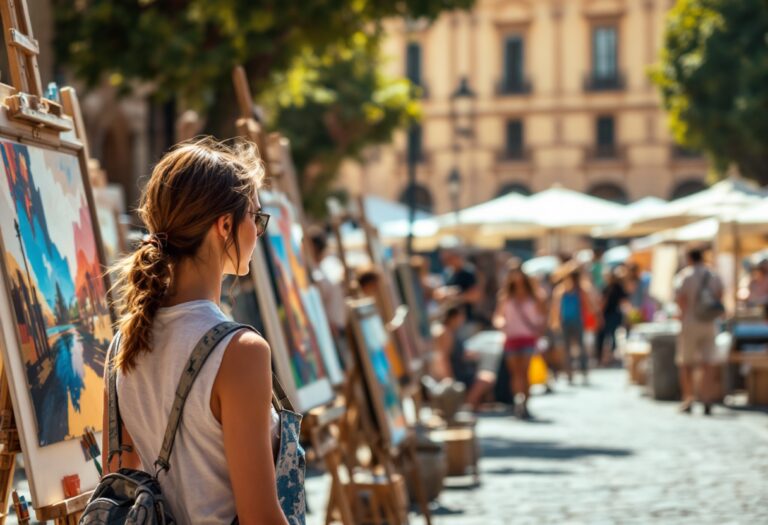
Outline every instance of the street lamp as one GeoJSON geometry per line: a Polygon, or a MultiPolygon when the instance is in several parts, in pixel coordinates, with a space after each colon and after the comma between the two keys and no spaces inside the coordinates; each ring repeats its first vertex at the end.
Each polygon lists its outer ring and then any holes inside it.
{"type": "Polygon", "coordinates": [[[461,187],[461,175],[457,167],[453,167],[447,179],[447,185],[452,207],[456,217],[457,226],[459,221],[459,209],[460,203],[459,203],[461,187]]]}
{"type": "Polygon", "coordinates": [[[472,119],[473,115],[473,105],[476,95],[470,86],[468,78],[463,76],[451,96],[451,115],[453,122],[454,141],[453,148],[455,157],[454,166],[451,170],[447,179],[448,190],[456,221],[457,227],[459,222],[459,214],[461,183],[461,176],[458,166],[458,158],[461,148],[460,139],[471,139],[474,135],[472,119]]]}

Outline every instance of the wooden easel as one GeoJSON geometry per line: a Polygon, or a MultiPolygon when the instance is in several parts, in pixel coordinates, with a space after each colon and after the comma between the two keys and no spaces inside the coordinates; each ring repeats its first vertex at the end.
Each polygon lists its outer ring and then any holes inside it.
{"type": "MultiPolygon", "coordinates": [[[[406,502],[407,496],[404,479],[396,467],[403,471],[410,467],[415,483],[416,492],[415,497],[427,525],[431,525],[431,514],[426,496],[416,453],[415,433],[410,428],[404,441],[395,446],[385,440],[368,407],[369,394],[362,368],[361,355],[366,350],[358,348],[353,353],[355,362],[349,371],[344,394],[348,407],[344,428],[343,441],[348,448],[347,455],[353,470],[358,466],[366,468],[363,472],[356,472],[352,486],[358,497],[352,498],[357,521],[379,525],[408,523],[406,502]],[[370,452],[370,461],[364,465],[360,460],[360,446],[366,446],[370,452]],[[365,505],[358,496],[363,493],[369,497],[365,505]]],[[[350,325],[350,344],[357,345],[352,325],[350,325]]]]}
{"type": "MultiPolygon", "coordinates": [[[[44,98],[38,63],[39,46],[33,35],[26,0],[1,0],[0,11],[9,62],[12,85],[0,84],[0,98],[8,108],[7,114],[12,124],[12,132],[20,139],[44,142],[54,147],[61,144],[60,132],[75,129],[80,138],[85,138],[82,118],[66,119],[64,108],[57,102],[44,98]]],[[[12,486],[16,455],[22,449],[11,400],[9,379],[4,364],[0,362],[0,460],[0,496],[4,506],[8,499],[12,486]]],[[[35,508],[36,518],[41,521],[53,520],[57,525],[76,524],[92,492],[86,492],[79,495],[48,506],[35,508]]],[[[85,175],[87,175],[88,148],[83,141],[84,151],[79,154],[85,175]]],[[[99,256],[102,261],[100,233],[96,229],[95,234],[99,256]]],[[[6,516],[4,507],[0,513],[0,525],[4,524],[6,516]]],[[[94,205],[87,191],[90,206],[94,205]]]]}
{"type": "MultiPolygon", "coordinates": [[[[355,485],[349,460],[341,443],[345,438],[343,431],[343,422],[348,416],[348,408],[340,403],[332,406],[323,406],[310,410],[302,425],[302,433],[309,436],[316,456],[323,461],[332,481],[329,493],[326,514],[326,525],[337,523],[344,525],[354,525],[358,523],[353,513],[350,499],[355,497],[355,485]]],[[[264,162],[265,172],[270,186],[286,195],[294,208],[300,223],[306,230],[306,223],[301,202],[301,196],[286,139],[274,132],[267,138],[263,125],[260,121],[260,110],[254,103],[244,69],[240,65],[233,70],[233,82],[241,114],[236,123],[238,133],[256,145],[264,162]]],[[[304,255],[310,270],[314,269],[313,257],[309,257],[308,240],[304,235],[304,255]]]]}

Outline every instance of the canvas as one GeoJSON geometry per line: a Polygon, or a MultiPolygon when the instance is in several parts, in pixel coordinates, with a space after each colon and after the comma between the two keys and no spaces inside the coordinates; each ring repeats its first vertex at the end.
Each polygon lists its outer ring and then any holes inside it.
{"type": "Polygon", "coordinates": [[[100,229],[106,264],[112,266],[125,251],[126,247],[120,223],[120,217],[123,212],[123,197],[121,187],[114,185],[110,185],[105,187],[93,188],[93,194],[98,223],[100,229]]]}
{"type": "Polygon", "coordinates": [[[418,273],[407,263],[399,263],[396,267],[396,276],[399,290],[403,298],[408,306],[419,333],[423,340],[427,340],[431,339],[431,331],[430,324],[424,292],[418,273]]]}
{"type": "Polygon", "coordinates": [[[320,292],[316,286],[310,286],[308,290],[302,294],[302,298],[307,308],[307,312],[315,331],[329,378],[332,384],[339,385],[344,381],[344,377],[340,362],[339,352],[333,337],[320,292]]]}
{"type": "Polygon", "coordinates": [[[279,315],[286,335],[290,360],[294,383],[298,389],[327,377],[320,346],[306,306],[302,298],[309,290],[310,280],[301,249],[303,231],[295,219],[290,205],[284,195],[264,192],[261,197],[263,211],[271,215],[266,237],[266,248],[270,270],[273,280],[279,315]]]}
{"type": "MultiPolygon", "coordinates": [[[[17,344],[7,352],[17,352],[26,378],[27,393],[33,410],[34,427],[23,421],[22,426],[35,429],[38,446],[43,447],[81,436],[86,426],[102,429],[103,384],[102,377],[106,350],[113,334],[102,267],[92,218],[79,161],[76,156],[39,147],[0,140],[2,171],[0,178],[0,234],[5,285],[10,301],[10,314],[15,324],[17,344]]],[[[27,418],[22,412],[17,418],[27,418]]]]}
{"type": "Polygon", "coordinates": [[[407,437],[407,426],[401,402],[401,395],[398,380],[393,371],[385,348],[393,343],[373,302],[369,301],[361,301],[350,304],[350,314],[355,326],[358,356],[365,374],[369,394],[380,431],[390,446],[397,447],[407,437]]]}

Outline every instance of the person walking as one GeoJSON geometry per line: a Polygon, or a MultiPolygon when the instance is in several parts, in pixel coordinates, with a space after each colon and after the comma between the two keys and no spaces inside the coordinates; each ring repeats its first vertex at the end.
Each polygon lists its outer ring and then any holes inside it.
{"type": "Polygon", "coordinates": [[[597,334],[595,349],[595,358],[599,364],[608,365],[613,361],[616,348],[616,332],[623,323],[623,308],[628,299],[628,295],[624,287],[623,280],[626,273],[625,269],[620,266],[610,272],[607,283],[602,292],[602,302],[601,307],[603,318],[603,322],[597,334]],[[606,352],[605,345],[607,338],[610,338],[610,349],[606,352]]]}
{"type": "Polygon", "coordinates": [[[544,334],[545,320],[544,303],[531,278],[520,268],[515,268],[510,271],[500,292],[494,317],[494,325],[505,333],[504,356],[511,379],[510,386],[515,404],[515,414],[522,419],[530,419],[531,415],[528,409],[528,401],[530,393],[529,372],[530,360],[536,349],[537,341],[544,334]]]}
{"type": "Polygon", "coordinates": [[[587,283],[583,281],[580,269],[570,271],[561,284],[556,288],[553,299],[553,306],[551,312],[551,321],[553,328],[561,334],[565,354],[564,359],[565,368],[569,383],[573,384],[573,372],[572,353],[573,345],[577,347],[579,364],[585,385],[588,381],[589,358],[584,337],[585,328],[591,328],[597,326],[596,309],[592,300],[592,294],[587,283]]]}
{"type": "MultiPolygon", "coordinates": [[[[181,524],[215,524],[226,523],[283,525],[304,523],[303,453],[296,436],[284,427],[285,418],[271,406],[273,391],[269,345],[260,335],[248,329],[238,329],[220,340],[200,369],[186,399],[174,445],[165,466],[156,467],[177,389],[177,381],[192,364],[191,353],[224,322],[229,321],[219,307],[223,275],[246,276],[258,237],[265,233],[269,216],[262,212],[257,191],[263,178],[263,167],[254,146],[227,146],[209,139],[177,145],[157,163],[144,191],[138,213],[150,232],[139,248],[119,265],[120,331],[112,345],[117,347],[112,362],[117,375],[117,403],[122,424],[122,443],[128,447],[119,460],[108,455],[107,436],[103,447],[106,472],[114,472],[121,466],[157,473],[162,492],[176,521],[181,524]],[[280,463],[286,449],[296,453],[287,463],[280,463]]],[[[109,419],[105,391],[105,430],[109,419]]]]}
{"type": "Polygon", "coordinates": [[[688,265],[677,274],[675,281],[675,294],[681,317],[681,329],[677,342],[677,360],[683,401],[680,408],[683,413],[691,413],[695,397],[694,377],[697,370],[701,369],[700,399],[704,405],[704,415],[711,415],[712,405],[715,399],[713,389],[716,379],[717,368],[715,363],[716,353],[715,339],[716,335],[716,324],[718,317],[724,313],[721,301],[723,293],[723,285],[718,275],[705,264],[701,250],[692,249],[687,253],[688,265]]]}

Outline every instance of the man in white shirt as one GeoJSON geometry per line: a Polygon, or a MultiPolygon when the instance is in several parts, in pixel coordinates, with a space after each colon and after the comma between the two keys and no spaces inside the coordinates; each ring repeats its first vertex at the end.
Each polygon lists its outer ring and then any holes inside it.
{"type": "Polygon", "coordinates": [[[693,249],[688,252],[688,265],[678,273],[675,280],[676,300],[681,312],[681,331],[678,337],[676,361],[678,365],[683,401],[681,407],[682,412],[690,414],[694,400],[694,379],[696,370],[701,368],[702,374],[700,389],[701,400],[704,404],[704,413],[709,416],[714,399],[712,389],[718,368],[715,363],[716,350],[715,341],[717,320],[702,320],[696,313],[696,304],[702,300],[704,288],[717,300],[722,300],[723,288],[721,280],[703,261],[702,251],[693,249]]]}

